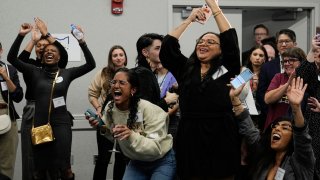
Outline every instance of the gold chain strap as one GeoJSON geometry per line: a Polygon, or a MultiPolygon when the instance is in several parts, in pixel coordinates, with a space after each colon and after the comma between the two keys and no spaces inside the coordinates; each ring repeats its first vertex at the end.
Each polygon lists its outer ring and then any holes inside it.
{"type": "MultiPolygon", "coordinates": [[[[48,119],[48,125],[50,122],[51,112],[51,108],[53,93],[54,88],[59,72],[59,70],[58,70],[55,76],[55,78],[52,84],[51,92],[49,104],[49,108],[48,119]]],[[[32,127],[34,127],[34,116],[33,118],[33,122],[32,127]]]]}

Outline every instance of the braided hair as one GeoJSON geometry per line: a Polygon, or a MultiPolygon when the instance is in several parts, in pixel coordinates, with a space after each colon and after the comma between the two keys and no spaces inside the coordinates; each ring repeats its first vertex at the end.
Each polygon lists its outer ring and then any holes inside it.
{"type": "MultiPolygon", "coordinates": [[[[126,74],[128,79],[127,79],[131,86],[131,88],[136,88],[136,92],[133,94],[132,95],[129,100],[129,116],[127,120],[127,125],[129,129],[133,129],[135,123],[138,118],[137,116],[138,108],[138,102],[140,101],[139,90],[139,82],[138,77],[135,71],[131,69],[125,68],[120,68],[114,73],[117,74],[118,72],[122,72],[126,74]]],[[[110,104],[109,102],[107,113],[111,120],[112,121],[113,121],[112,114],[112,110],[114,106],[114,101],[112,100],[110,104]]]]}

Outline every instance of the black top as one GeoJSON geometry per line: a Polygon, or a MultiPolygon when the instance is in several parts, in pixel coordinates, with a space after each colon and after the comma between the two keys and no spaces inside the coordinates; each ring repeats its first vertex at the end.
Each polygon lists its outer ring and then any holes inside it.
{"type": "Polygon", "coordinates": [[[147,100],[152,103],[157,105],[161,108],[166,112],[168,111],[168,106],[164,98],[160,98],[160,88],[157,81],[156,77],[152,71],[150,66],[147,62],[145,63],[139,63],[138,67],[133,68],[134,70],[137,74],[139,79],[140,87],[140,97],[143,99],[147,100]]]}
{"type": "Polygon", "coordinates": [[[276,57],[276,58],[268,62],[264,63],[262,67],[261,68],[259,75],[259,80],[256,96],[257,101],[261,108],[261,112],[265,115],[267,114],[267,105],[266,105],[264,100],[265,94],[268,88],[271,81],[275,75],[276,74],[281,72],[280,65],[280,57],[276,57]]]}
{"type": "MultiPolygon", "coordinates": [[[[31,83],[32,89],[37,96],[34,97],[36,102],[35,119],[35,126],[43,125],[43,124],[47,123],[48,117],[48,112],[50,95],[51,91],[52,83],[54,79],[54,75],[46,70],[46,68],[39,68],[33,65],[25,63],[17,59],[17,56],[21,42],[24,37],[18,36],[12,46],[9,52],[8,57],[8,61],[20,71],[24,74],[25,78],[31,83]]],[[[57,98],[62,97],[65,103],[67,98],[67,92],[71,81],[87,73],[96,67],[95,62],[93,57],[90,51],[85,43],[81,43],[80,46],[85,56],[86,64],[82,65],[78,67],[74,67],[66,69],[60,69],[59,75],[54,89],[53,98],[57,98]]],[[[66,123],[71,124],[70,117],[67,111],[66,104],[55,108],[52,103],[51,122],[52,124],[59,123],[66,123]]]]}
{"type": "MultiPolygon", "coordinates": [[[[23,50],[20,54],[18,58],[19,59],[26,63],[31,64],[37,67],[41,68],[43,65],[44,64],[40,62],[43,60],[36,58],[36,60],[30,58],[30,52],[23,50]]],[[[60,54],[60,59],[58,63],[58,66],[61,68],[65,68],[68,62],[68,54],[64,47],[56,40],[53,44],[56,45],[59,50],[60,54]]],[[[32,84],[29,79],[25,77],[25,74],[23,74],[23,76],[26,86],[25,98],[28,100],[34,100],[34,97],[32,89],[32,84]]],[[[24,37],[25,36],[18,35],[17,39],[21,39],[19,47],[20,47],[22,41],[24,37]]]]}
{"type": "MultiPolygon", "coordinates": [[[[9,97],[10,103],[9,101],[10,113],[10,117],[12,121],[16,121],[15,120],[20,118],[15,109],[13,102],[19,103],[22,100],[23,96],[23,90],[21,86],[20,85],[19,79],[17,71],[13,66],[9,65],[8,64],[9,75],[11,80],[16,87],[15,91],[9,93],[9,97]]],[[[4,101],[8,103],[8,89],[6,90],[2,89],[2,86],[0,86],[1,92],[2,98],[3,96],[4,101]]],[[[1,66],[5,66],[5,63],[1,61],[0,60],[0,64],[1,66]]],[[[5,81],[0,75],[0,82],[5,82],[5,81]]]]}
{"type": "MultiPolygon", "coordinates": [[[[320,98],[320,86],[319,75],[317,69],[317,67],[315,63],[311,63],[305,60],[303,61],[302,61],[300,65],[296,70],[296,76],[299,77],[303,78],[304,82],[308,84],[306,92],[309,95],[319,100],[320,98]]],[[[316,164],[315,168],[317,172],[318,176],[320,176],[320,135],[319,131],[320,127],[320,118],[319,113],[315,112],[314,112],[309,108],[313,108],[308,105],[307,105],[306,109],[303,109],[304,113],[304,116],[309,126],[309,134],[311,135],[312,139],[312,144],[313,150],[315,154],[316,159],[316,164]]]]}
{"type": "Polygon", "coordinates": [[[166,68],[176,77],[179,85],[180,92],[179,101],[181,116],[177,136],[177,149],[176,154],[177,160],[178,174],[182,179],[192,177],[224,177],[234,175],[240,162],[240,153],[237,124],[233,117],[232,106],[229,95],[229,87],[226,85],[230,83],[230,78],[240,73],[240,55],[237,35],[235,29],[230,29],[220,34],[220,38],[222,54],[222,58],[218,60],[214,59],[213,61],[220,62],[222,66],[215,71],[209,72],[204,81],[201,81],[200,69],[200,63],[190,63],[190,60],[181,53],[179,44],[177,39],[169,35],[165,36],[162,45],[160,53],[160,58],[163,65],[166,68]],[[219,74],[218,78],[212,78],[215,74],[219,74]],[[194,67],[190,73],[190,66],[194,67]],[[223,73],[224,68],[228,71],[223,73]]]}

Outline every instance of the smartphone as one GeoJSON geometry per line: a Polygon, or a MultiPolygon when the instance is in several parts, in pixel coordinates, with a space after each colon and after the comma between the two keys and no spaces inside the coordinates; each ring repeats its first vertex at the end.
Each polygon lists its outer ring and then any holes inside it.
{"type": "Polygon", "coordinates": [[[246,69],[237,76],[230,82],[232,86],[236,89],[247,82],[253,77],[253,73],[249,70],[251,69],[246,69]]]}
{"type": "Polygon", "coordinates": [[[104,123],[100,117],[92,110],[91,109],[87,109],[84,114],[85,114],[85,116],[93,117],[94,118],[99,121],[99,126],[105,125],[104,124],[104,123]]]}
{"type": "Polygon", "coordinates": [[[199,19],[195,20],[201,24],[205,24],[212,15],[212,12],[210,8],[207,4],[205,4],[202,6],[202,10],[204,11],[206,19],[205,17],[205,20],[197,20],[199,19]]]}
{"type": "Polygon", "coordinates": [[[317,40],[320,41],[320,26],[317,26],[316,28],[316,32],[317,40]]]}

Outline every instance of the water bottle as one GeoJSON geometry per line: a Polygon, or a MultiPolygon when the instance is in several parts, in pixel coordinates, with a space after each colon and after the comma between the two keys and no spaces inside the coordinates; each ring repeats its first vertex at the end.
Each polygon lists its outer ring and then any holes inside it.
{"type": "Polygon", "coordinates": [[[74,24],[71,24],[71,29],[72,33],[75,37],[78,41],[79,40],[83,39],[84,36],[82,32],[79,30],[77,28],[74,24]]]}

